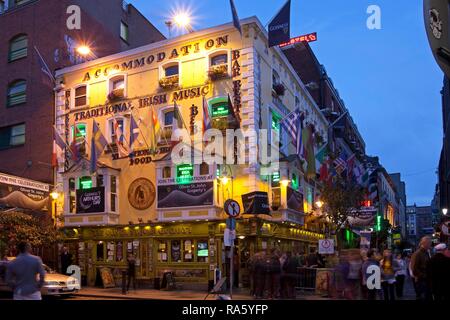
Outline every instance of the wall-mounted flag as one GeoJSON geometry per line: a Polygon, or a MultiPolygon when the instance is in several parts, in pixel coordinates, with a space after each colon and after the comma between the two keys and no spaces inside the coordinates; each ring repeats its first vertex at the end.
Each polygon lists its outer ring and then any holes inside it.
{"type": "Polygon", "coordinates": [[[101,132],[97,122],[94,119],[93,126],[93,132],[91,140],[91,161],[90,165],[91,173],[92,173],[96,172],[97,168],[97,163],[98,159],[103,152],[107,144],[107,140],[101,132]]]}
{"type": "Polygon", "coordinates": [[[283,43],[290,41],[290,24],[291,0],[288,0],[274,18],[270,21],[268,30],[269,36],[269,47],[277,46],[283,43]]]}
{"type": "Polygon", "coordinates": [[[234,2],[234,0],[230,0],[230,4],[232,12],[233,20],[233,24],[240,33],[242,37],[242,30],[239,17],[238,16],[236,8],[234,2]]]}

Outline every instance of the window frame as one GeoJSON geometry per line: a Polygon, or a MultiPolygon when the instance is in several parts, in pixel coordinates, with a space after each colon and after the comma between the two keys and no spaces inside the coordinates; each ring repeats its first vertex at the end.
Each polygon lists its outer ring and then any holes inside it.
{"type": "Polygon", "coordinates": [[[29,39],[27,34],[19,34],[10,39],[8,49],[8,63],[9,63],[29,57],[28,56],[29,39]],[[22,48],[12,51],[12,45],[22,40],[26,40],[26,47],[22,48]],[[16,57],[12,57],[19,52],[23,50],[23,53],[16,57]]]}
{"type": "Polygon", "coordinates": [[[7,126],[0,128],[0,130],[5,130],[5,133],[7,130],[7,134],[8,136],[6,140],[4,141],[8,140],[8,144],[4,146],[0,145],[0,150],[5,150],[18,147],[24,146],[26,143],[26,123],[21,123],[13,125],[7,126]],[[23,143],[17,144],[12,144],[13,133],[13,129],[21,126],[25,127],[24,128],[24,133],[19,135],[16,135],[13,137],[24,136],[24,140],[23,143]]]}
{"type": "Polygon", "coordinates": [[[26,104],[27,100],[27,81],[24,79],[18,79],[13,81],[8,84],[7,91],[6,104],[7,108],[10,108],[24,104],[26,104]],[[18,93],[11,94],[11,90],[12,88],[20,86],[20,85],[24,85],[25,87],[23,91],[18,93]],[[20,96],[22,98],[17,102],[11,104],[11,96],[15,96],[13,97],[16,98],[20,96]]]}
{"type": "MultiPolygon", "coordinates": [[[[72,89],[71,96],[71,103],[72,109],[76,109],[83,108],[89,105],[89,85],[88,85],[84,83],[76,86],[72,89]],[[76,106],[76,98],[77,98],[76,94],[76,90],[82,87],[86,87],[86,92],[85,96],[86,100],[86,104],[78,106],[76,106]]],[[[81,97],[83,96],[78,96],[81,97]]]]}
{"type": "Polygon", "coordinates": [[[114,119],[117,121],[123,121],[122,130],[126,140],[127,124],[126,117],[122,115],[117,115],[119,116],[114,116],[108,119],[107,120],[107,131],[106,129],[107,135],[107,141],[111,144],[115,143],[114,139],[113,138],[113,129],[114,119]]]}
{"type": "Polygon", "coordinates": [[[120,26],[120,30],[119,35],[120,39],[126,43],[129,44],[129,38],[130,34],[129,29],[129,25],[122,20],[121,21],[120,26]],[[124,38],[122,32],[124,30],[126,30],[126,38],[124,38]],[[122,28],[123,26],[125,27],[124,29],[122,28]]]}
{"type": "Polygon", "coordinates": [[[178,86],[181,87],[182,83],[182,63],[177,59],[175,60],[168,61],[162,64],[160,64],[159,69],[159,75],[158,80],[160,80],[164,78],[174,77],[177,75],[170,76],[166,76],[166,68],[172,67],[173,66],[178,65],[178,86]]]}
{"type": "Polygon", "coordinates": [[[111,76],[107,79],[107,95],[109,95],[114,89],[114,82],[120,77],[122,77],[124,82],[124,86],[123,91],[124,89],[123,96],[124,100],[128,95],[128,83],[127,74],[125,73],[119,73],[111,76]]]}

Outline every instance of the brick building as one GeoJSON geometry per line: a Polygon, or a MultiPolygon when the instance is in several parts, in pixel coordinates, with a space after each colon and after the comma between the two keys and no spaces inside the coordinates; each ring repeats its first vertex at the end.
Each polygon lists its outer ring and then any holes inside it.
{"type": "Polygon", "coordinates": [[[0,172],[11,174],[53,184],[53,170],[51,164],[53,136],[54,111],[52,107],[54,103],[53,82],[41,71],[38,50],[51,71],[79,63],[84,60],[104,56],[162,40],[165,38],[135,7],[120,0],[20,0],[0,0],[0,68],[2,75],[0,82],[0,172]],[[81,29],[69,30],[67,22],[72,13],[66,13],[72,4],[80,7],[81,29]],[[81,57],[76,50],[81,45],[88,45],[93,50],[89,57],[81,57]]]}

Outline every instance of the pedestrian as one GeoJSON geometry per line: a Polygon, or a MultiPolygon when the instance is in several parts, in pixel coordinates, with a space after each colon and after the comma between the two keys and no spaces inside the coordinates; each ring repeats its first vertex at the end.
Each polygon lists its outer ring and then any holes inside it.
{"type": "Polygon", "coordinates": [[[257,258],[258,260],[259,253],[256,253],[248,259],[248,270],[250,277],[249,276],[250,282],[250,295],[254,297],[256,297],[256,285],[255,287],[256,279],[256,274],[255,269],[257,258]]]}
{"type": "Polygon", "coordinates": [[[383,258],[380,262],[381,272],[381,283],[383,291],[384,299],[386,301],[395,301],[395,285],[396,281],[395,276],[396,271],[399,270],[397,263],[393,258],[392,252],[387,249],[383,251],[383,258]]]}
{"type": "Polygon", "coordinates": [[[347,298],[351,300],[358,299],[360,295],[360,286],[362,270],[362,262],[360,254],[355,252],[352,252],[349,259],[349,266],[347,278],[347,288],[346,292],[347,294],[347,298]]]}
{"type": "Polygon", "coordinates": [[[370,275],[372,275],[372,273],[368,273],[368,268],[371,266],[378,266],[379,262],[375,259],[375,250],[371,249],[367,252],[367,258],[364,262],[362,266],[362,273],[363,279],[362,283],[365,288],[366,293],[367,291],[367,297],[365,297],[369,300],[376,300],[377,290],[374,286],[370,286],[370,289],[367,285],[367,280],[370,275]]]}
{"type": "Polygon", "coordinates": [[[307,257],[306,261],[307,267],[312,268],[317,268],[319,267],[319,263],[318,254],[316,254],[316,250],[313,246],[311,249],[310,247],[310,253],[307,257]]]}
{"type": "Polygon", "coordinates": [[[430,287],[430,281],[428,271],[430,259],[431,238],[426,236],[421,239],[419,246],[419,249],[414,253],[411,259],[411,268],[415,283],[416,292],[416,296],[417,300],[432,300],[432,297],[430,287]]]}
{"type": "Polygon", "coordinates": [[[295,291],[296,279],[298,264],[298,260],[293,257],[291,252],[288,251],[286,254],[286,260],[285,260],[282,268],[284,273],[285,280],[284,285],[284,297],[288,299],[295,299],[296,296],[295,291]]]}
{"type": "Polygon", "coordinates": [[[429,268],[429,272],[431,279],[431,289],[434,300],[439,301],[450,301],[450,280],[450,258],[445,255],[445,252],[447,248],[446,244],[442,243],[435,246],[435,255],[430,259],[429,268]]]}
{"type": "Polygon", "coordinates": [[[272,249],[270,256],[266,260],[268,279],[268,299],[275,299],[279,297],[281,267],[278,253],[276,249],[272,249]]]}
{"type": "Polygon", "coordinates": [[[404,285],[407,274],[408,265],[405,259],[407,255],[403,254],[402,254],[398,253],[395,259],[397,266],[398,264],[398,269],[395,274],[395,278],[396,294],[398,298],[402,298],[403,297],[404,285]]]}
{"type": "Polygon", "coordinates": [[[128,292],[130,287],[130,283],[133,282],[133,288],[135,292],[136,290],[136,283],[135,279],[136,265],[136,261],[134,255],[130,253],[129,255],[128,253],[127,262],[128,266],[127,271],[128,278],[127,285],[127,292],[128,292]]]}
{"type": "Polygon", "coordinates": [[[265,252],[262,252],[257,255],[254,268],[255,284],[255,295],[256,299],[262,299],[264,296],[265,284],[267,269],[265,263],[266,256],[265,252]]]}
{"type": "Polygon", "coordinates": [[[281,270],[280,277],[280,295],[281,299],[286,299],[287,297],[287,289],[286,291],[287,285],[287,276],[285,270],[284,272],[284,267],[285,263],[287,260],[287,253],[282,253],[279,259],[280,263],[281,270]]]}
{"type": "Polygon", "coordinates": [[[20,242],[17,247],[19,254],[16,259],[8,263],[6,274],[6,283],[13,289],[14,295],[14,300],[42,300],[41,292],[40,291],[45,281],[45,272],[41,258],[31,255],[31,247],[29,243],[25,242],[20,242]]]}
{"type": "Polygon", "coordinates": [[[63,246],[60,257],[61,265],[61,273],[63,274],[67,274],[67,269],[71,264],[72,266],[72,254],[71,254],[66,246],[63,246]]]}

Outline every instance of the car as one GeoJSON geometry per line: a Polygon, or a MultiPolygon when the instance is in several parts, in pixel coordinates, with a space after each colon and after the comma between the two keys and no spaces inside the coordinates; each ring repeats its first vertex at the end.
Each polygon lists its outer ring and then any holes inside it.
{"type": "MultiPolygon", "coordinates": [[[[50,296],[69,295],[77,293],[81,287],[79,281],[74,277],[61,274],[56,272],[44,264],[44,268],[46,272],[44,285],[41,289],[41,294],[44,296],[50,296]]],[[[9,256],[6,260],[0,261],[0,292],[9,292],[13,290],[7,285],[5,279],[6,273],[6,269],[8,264],[16,258],[11,257],[10,259],[9,256]]]]}

